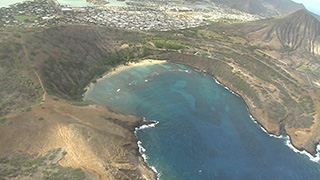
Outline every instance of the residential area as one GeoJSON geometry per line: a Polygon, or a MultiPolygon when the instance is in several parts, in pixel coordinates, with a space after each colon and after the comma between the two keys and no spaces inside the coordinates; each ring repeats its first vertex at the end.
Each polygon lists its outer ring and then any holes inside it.
{"type": "Polygon", "coordinates": [[[226,11],[223,9],[216,8],[215,10],[184,8],[167,5],[154,5],[128,2],[128,6],[121,7],[111,6],[101,6],[72,7],[60,5],[57,1],[49,0],[37,0],[33,1],[28,1],[21,3],[14,4],[9,7],[4,7],[0,9],[0,27],[6,27],[15,26],[28,28],[29,27],[37,27],[64,24],[76,24],[97,25],[109,27],[113,27],[143,31],[165,31],[177,29],[182,29],[206,25],[213,21],[220,19],[228,19],[242,21],[250,21],[258,19],[255,16],[241,12],[233,11],[226,11]]]}

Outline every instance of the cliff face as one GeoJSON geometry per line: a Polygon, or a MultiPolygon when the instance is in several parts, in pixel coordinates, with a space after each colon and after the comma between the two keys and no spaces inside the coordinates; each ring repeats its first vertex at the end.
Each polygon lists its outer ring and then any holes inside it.
{"type": "Polygon", "coordinates": [[[318,47],[320,35],[320,22],[315,18],[311,14],[305,10],[301,10],[294,13],[284,17],[265,21],[265,27],[256,31],[252,31],[251,34],[253,36],[259,36],[259,40],[268,45],[279,50],[289,50],[293,51],[300,50],[305,50],[313,54],[318,54],[318,47]]]}
{"type": "Polygon", "coordinates": [[[319,80],[320,76],[312,72],[319,72],[320,68],[319,56],[320,32],[320,22],[311,14],[305,10],[300,10],[292,14],[280,17],[249,23],[245,26],[239,25],[236,27],[247,34],[250,38],[251,43],[261,48],[270,55],[273,55],[285,63],[291,68],[301,72],[309,71],[315,82],[319,80]]]}
{"type": "Polygon", "coordinates": [[[320,31],[320,22],[316,20],[313,16],[304,10],[301,10],[297,12],[288,16],[284,21],[277,24],[273,27],[276,31],[278,40],[279,40],[284,48],[288,47],[292,50],[296,50],[300,48],[304,48],[306,50],[311,53],[315,53],[315,49],[317,49],[317,44],[319,39],[320,31]]]}

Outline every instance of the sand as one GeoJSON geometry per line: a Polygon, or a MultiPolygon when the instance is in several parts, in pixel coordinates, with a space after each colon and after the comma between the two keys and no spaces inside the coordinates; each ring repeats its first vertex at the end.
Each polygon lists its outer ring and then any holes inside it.
{"type": "MultiPolygon", "coordinates": [[[[160,60],[146,59],[138,62],[131,62],[125,65],[119,65],[119,66],[115,68],[111,71],[106,72],[103,76],[95,80],[97,81],[97,82],[102,80],[107,77],[111,76],[120,72],[124,70],[126,70],[134,67],[150,65],[157,64],[159,64],[167,62],[166,60],[160,60]]],[[[85,92],[83,95],[83,99],[85,97],[90,90],[94,85],[95,84],[91,82],[89,85],[84,88],[85,92]]]]}

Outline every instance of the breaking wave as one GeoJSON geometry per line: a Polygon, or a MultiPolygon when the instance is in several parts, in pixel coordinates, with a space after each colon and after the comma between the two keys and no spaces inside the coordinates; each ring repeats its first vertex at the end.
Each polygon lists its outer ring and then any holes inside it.
{"type": "MultiPolygon", "coordinates": [[[[157,180],[159,180],[161,175],[154,166],[149,165],[148,161],[146,161],[150,158],[144,153],[148,150],[146,149],[142,146],[142,142],[140,141],[137,142],[137,143],[139,150],[140,153],[144,161],[149,167],[150,168],[151,168],[153,172],[155,172],[157,176],[157,180]]],[[[154,127],[158,124],[160,123],[157,121],[151,121],[154,122],[147,125],[143,125],[139,127],[136,127],[134,133],[137,138],[137,131],[149,128],[153,128],[154,127]]]]}

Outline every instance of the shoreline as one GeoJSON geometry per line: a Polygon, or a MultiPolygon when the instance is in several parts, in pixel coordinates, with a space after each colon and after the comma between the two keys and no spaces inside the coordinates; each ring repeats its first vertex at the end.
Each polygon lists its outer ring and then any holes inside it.
{"type": "MultiPolygon", "coordinates": [[[[108,77],[118,73],[125,70],[135,67],[151,65],[158,64],[166,63],[168,61],[166,60],[160,60],[150,59],[146,59],[136,62],[129,62],[128,64],[124,65],[123,64],[116,67],[109,71],[108,71],[102,75],[102,76],[95,79],[96,81],[97,82],[102,80],[108,77]]],[[[92,88],[93,87],[95,83],[92,82],[92,81],[84,88],[85,92],[82,96],[84,101],[84,99],[85,97],[92,88]]]]}
{"type": "Polygon", "coordinates": [[[304,149],[301,149],[295,146],[292,142],[291,137],[287,134],[283,135],[279,134],[277,134],[270,132],[259,122],[258,118],[254,117],[252,111],[253,111],[246,100],[245,96],[244,96],[236,91],[232,88],[228,86],[222,81],[214,75],[210,73],[209,73],[205,70],[194,65],[190,65],[182,62],[169,61],[167,62],[171,62],[184,65],[192,68],[198,71],[195,72],[200,72],[205,73],[213,77],[213,78],[217,84],[219,84],[233,94],[237,96],[243,100],[248,110],[249,115],[251,120],[258,125],[259,125],[260,129],[264,132],[269,136],[273,138],[283,139],[286,146],[296,153],[304,155],[308,157],[310,161],[312,161],[318,163],[320,160],[320,142],[313,144],[315,148],[315,153],[310,152],[304,149]]]}
{"type": "MultiPolygon", "coordinates": [[[[113,75],[125,70],[135,67],[151,65],[166,63],[168,61],[164,60],[147,59],[136,62],[129,62],[128,64],[124,65],[123,64],[116,67],[111,70],[106,72],[100,77],[95,79],[96,81],[97,82],[102,80],[113,75]]],[[[149,165],[145,156],[145,154],[143,154],[142,149],[143,149],[141,143],[136,135],[137,131],[141,130],[141,129],[153,127],[159,123],[160,122],[156,122],[150,121],[147,123],[143,123],[142,125],[135,127],[133,133],[137,140],[136,145],[137,143],[137,150],[139,153],[139,158],[142,158],[144,165],[148,168],[154,173],[155,179],[159,179],[159,174],[155,167],[149,165]]],[[[85,101],[85,97],[95,84],[92,81],[84,88],[85,92],[82,96],[85,101]]]]}
{"type": "MultiPolygon", "coordinates": [[[[161,172],[160,174],[157,169],[153,166],[151,166],[148,162],[148,156],[144,153],[148,150],[142,146],[142,142],[139,140],[137,141],[138,149],[138,150],[140,154],[143,159],[144,163],[154,172],[156,176],[156,180],[159,180],[161,176],[161,172]]],[[[134,134],[137,139],[139,139],[137,135],[137,132],[141,130],[149,128],[153,128],[161,122],[157,121],[154,121],[148,120],[151,122],[148,124],[146,124],[136,127],[134,131],[134,134]]]]}
{"type": "Polygon", "coordinates": [[[261,124],[258,119],[259,118],[254,117],[252,111],[253,111],[248,104],[246,100],[245,96],[242,95],[230,88],[221,81],[222,80],[217,79],[217,77],[209,73],[214,79],[219,84],[232,93],[240,98],[244,101],[246,106],[249,113],[250,118],[253,122],[259,126],[262,131],[266,133],[270,137],[284,140],[286,146],[296,153],[304,155],[308,157],[310,161],[312,161],[318,163],[320,160],[320,142],[313,144],[315,147],[315,153],[310,152],[304,149],[301,149],[295,146],[291,139],[290,135],[286,133],[283,136],[279,131],[279,134],[276,134],[268,131],[268,129],[261,124]]]}
{"type": "MultiPolygon", "coordinates": [[[[226,85],[222,81],[212,74],[198,67],[186,64],[179,62],[160,60],[147,59],[134,63],[130,63],[127,65],[121,65],[117,67],[112,70],[107,72],[101,77],[95,80],[100,81],[107,77],[111,76],[125,70],[135,67],[148,65],[159,64],[167,62],[171,62],[184,65],[190,67],[197,72],[204,73],[209,75],[213,78],[216,83],[220,85],[233,94],[237,96],[242,99],[245,103],[251,120],[260,127],[261,130],[266,133],[269,137],[281,139],[284,141],[284,145],[286,146],[296,153],[301,154],[307,156],[309,160],[317,163],[320,159],[320,153],[317,151],[320,150],[320,144],[316,145],[316,154],[313,154],[305,150],[301,150],[294,146],[289,135],[287,134],[283,135],[279,134],[279,135],[269,132],[258,120],[258,119],[253,116],[252,111],[246,100],[245,96],[241,95],[236,91],[226,85]]],[[[147,150],[142,146],[142,142],[138,140],[137,142],[138,148],[139,153],[147,167],[151,169],[156,176],[156,179],[159,179],[161,175],[153,166],[149,165],[147,159],[148,159],[144,153],[147,150]]],[[[138,138],[136,134],[139,130],[147,128],[152,128],[156,126],[159,122],[155,122],[151,121],[152,123],[145,124],[140,126],[136,127],[134,131],[135,136],[138,138]]],[[[83,99],[85,96],[95,84],[91,82],[85,89],[86,91],[83,96],[83,99]]]]}

